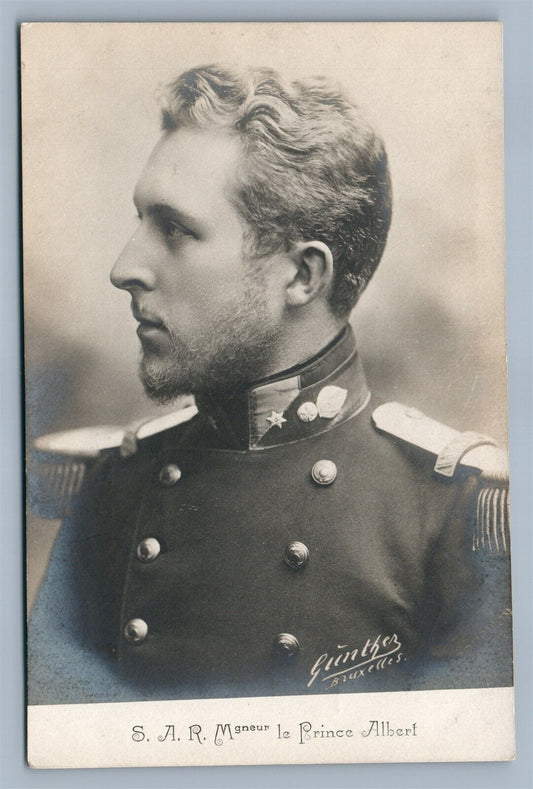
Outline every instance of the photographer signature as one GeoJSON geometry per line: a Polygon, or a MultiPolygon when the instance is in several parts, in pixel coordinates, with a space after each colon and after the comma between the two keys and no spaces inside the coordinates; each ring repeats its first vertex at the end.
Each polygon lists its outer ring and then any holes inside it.
{"type": "Polygon", "coordinates": [[[396,633],[389,635],[379,635],[374,639],[368,639],[362,648],[352,648],[345,644],[338,644],[336,653],[330,654],[325,652],[316,660],[310,671],[311,677],[306,687],[310,687],[317,680],[331,683],[328,688],[334,687],[341,682],[362,678],[396,663],[400,663],[404,658],[401,651],[402,645],[396,633]]]}

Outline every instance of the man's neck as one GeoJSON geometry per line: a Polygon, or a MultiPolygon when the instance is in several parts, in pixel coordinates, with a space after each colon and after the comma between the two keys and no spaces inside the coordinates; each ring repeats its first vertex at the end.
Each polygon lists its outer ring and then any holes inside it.
{"type": "Polygon", "coordinates": [[[319,353],[333,342],[347,324],[347,320],[335,319],[331,316],[326,320],[313,322],[307,321],[299,326],[295,320],[289,325],[288,330],[283,333],[275,347],[269,360],[262,377],[267,378],[281,373],[306,363],[310,359],[319,353]]]}

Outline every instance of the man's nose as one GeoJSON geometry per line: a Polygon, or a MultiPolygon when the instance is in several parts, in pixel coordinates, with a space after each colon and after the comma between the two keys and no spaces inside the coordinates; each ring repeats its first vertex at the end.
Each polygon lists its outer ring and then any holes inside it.
{"type": "Polygon", "coordinates": [[[110,273],[111,282],[115,287],[126,290],[133,290],[137,289],[150,290],[155,289],[156,279],[154,269],[149,263],[149,255],[140,240],[138,234],[134,234],[126,245],[119,256],[110,273]]]}

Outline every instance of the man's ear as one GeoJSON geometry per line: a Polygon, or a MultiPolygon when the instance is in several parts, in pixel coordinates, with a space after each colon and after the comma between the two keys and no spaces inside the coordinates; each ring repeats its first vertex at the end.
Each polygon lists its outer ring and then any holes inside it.
{"type": "Polygon", "coordinates": [[[295,275],[286,287],[286,297],[287,305],[291,307],[298,307],[310,303],[319,293],[328,290],[333,276],[333,256],[330,249],[325,243],[318,241],[311,241],[297,243],[292,249],[290,255],[296,270],[295,275]]]}

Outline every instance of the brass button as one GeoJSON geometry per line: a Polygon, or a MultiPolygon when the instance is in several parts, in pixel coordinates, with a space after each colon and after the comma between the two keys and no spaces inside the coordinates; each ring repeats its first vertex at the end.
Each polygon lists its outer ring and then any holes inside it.
{"type": "Polygon", "coordinates": [[[274,640],[274,646],[277,653],[285,657],[292,657],[299,651],[300,645],[297,639],[294,635],[286,633],[279,633],[274,640]]]}
{"type": "Polygon", "coordinates": [[[148,563],[154,560],[159,554],[161,550],[160,544],[156,538],[150,537],[140,542],[136,549],[137,557],[141,562],[148,563]]]}
{"type": "Polygon", "coordinates": [[[139,618],[134,618],[127,623],[124,629],[125,638],[132,644],[137,644],[142,642],[146,639],[148,632],[148,626],[146,622],[139,618]]]}
{"type": "Polygon", "coordinates": [[[293,541],[287,545],[284,551],[284,559],[288,566],[294,569],[300,568],[308,562],[309,556],[309,551],[306,545],[298,541],[293,541]]]}
{"type": "Polygon", "coordinates": [[[163,467],[160,472],[159,477],[160,482],[165,486],[170,487],[176,484],[180,480],[182,473],[179,467],[175,464],[170,463],[163,467]]]}
{"type": "Polygon", "coordinates": [[[297,415],[301,422],[307,423],[313,421],[318,415],[318,407],[312,402],[305,402],[301,404],[297,410],[297,415]]]}
{"type": "Polygon", "coordinates": [[[316,462],[313,467],[311,473],[313,480],[320,485],[329,485],[335,481],[337,474],[337,467],[332,461],[324,459],[316,462]]]}

